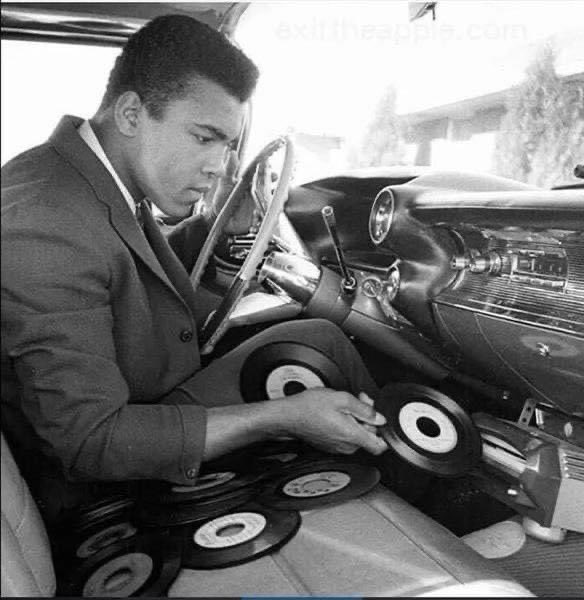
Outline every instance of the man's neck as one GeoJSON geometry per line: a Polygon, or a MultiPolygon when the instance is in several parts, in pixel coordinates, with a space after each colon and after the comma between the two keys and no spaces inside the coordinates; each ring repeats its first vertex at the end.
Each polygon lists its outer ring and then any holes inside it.
{"type": "Polygon", "coordinates": [[[126,145],[119,135],[116,135],[115,126],[110,117],[96,115],[89,120],[92,129],[109,161],[133,198],[137,201],[143,198],[144,194],[135,184],[129,168],[126,156],[126,145]]]}

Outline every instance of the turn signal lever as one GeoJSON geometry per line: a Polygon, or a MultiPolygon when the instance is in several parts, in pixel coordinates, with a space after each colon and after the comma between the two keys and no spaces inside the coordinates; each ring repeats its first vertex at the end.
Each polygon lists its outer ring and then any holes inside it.
{"type": "Polygon", "coordinates": [[[357,282],[355,278],[348,269],[346,263],[340,241],[338,235],[333,206],[326,206],[322,209],[321,213],[330,236],[335,250],[337,260],[341,270],[343,279],[341,283],[343,291],[347,294],[352,294],[356,290],[357,282]]]}

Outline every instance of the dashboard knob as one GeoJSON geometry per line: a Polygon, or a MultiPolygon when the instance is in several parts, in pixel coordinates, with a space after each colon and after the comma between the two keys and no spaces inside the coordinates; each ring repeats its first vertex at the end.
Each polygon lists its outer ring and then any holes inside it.
{"type": "Polygon", "coordinates": [[[454,256],[451,260],[451,267],[453,270],[457,270],[461,271],[469,268],[471,262],[469,257],[465,256],[454,256]]]}
{"type": "Polygon", "coordinates": [[[471,251],[470,255],[454,256],[451,260],[451,269],[459,271],[468,270],[473,273],[482,273],[497,274],[501,272],[503,263],[502,257],[496,252],[491,252],[484,254],[475,251],[471,251]]]}

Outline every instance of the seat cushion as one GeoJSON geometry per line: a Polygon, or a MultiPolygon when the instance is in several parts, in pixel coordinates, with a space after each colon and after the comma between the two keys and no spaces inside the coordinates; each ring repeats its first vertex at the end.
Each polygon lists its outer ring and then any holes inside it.
{"type": "Polygon", "coordinates": [[[1,569],[1,596],[54,596],[56,584],[48,537],[42,520],[26,483],[22,477],[3,435],[1,439],[1,548],[2,552],[1,569]]]}
{"type": "Polygon", "coordinates": [[[297,594],[310,595],[414,596],[430,593],[441,595],[441,590],[467,590],[469,594],[479,589],[506,591],[508,595],[530,594],[489,561],[476,553],[452,533],[381,485],[365,496],[341,504],[303,512],[301,527],[295,536],[276,552],[248,564],[206,571],[183,569],[169,592],[169,596],[224,596],[297,594]],[[266,573],[270,577],[260,578],[257,573],[266,573]]]}

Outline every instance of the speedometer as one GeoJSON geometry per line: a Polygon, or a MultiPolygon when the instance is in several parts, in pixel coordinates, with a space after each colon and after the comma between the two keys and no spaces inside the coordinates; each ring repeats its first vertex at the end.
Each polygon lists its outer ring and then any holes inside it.
{"type": "Polygon", "coordinates": [[[386,238],[391,227],[394,213],[394,196],[390,189],[385,188],[379,192],[374,201],[371,211],[369,221],[369,231],[371,239],[376,245],[381,244],[386,238]]]}

